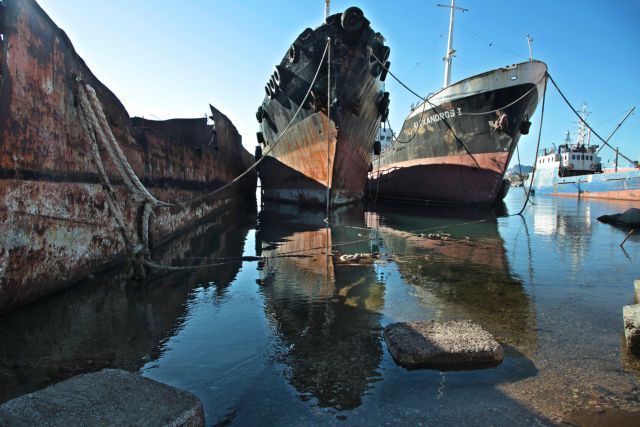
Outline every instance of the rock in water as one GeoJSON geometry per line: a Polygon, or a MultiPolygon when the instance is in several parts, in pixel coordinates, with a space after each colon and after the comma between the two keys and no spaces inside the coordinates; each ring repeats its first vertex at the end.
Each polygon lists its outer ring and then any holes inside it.
{"type": "Polygon", "coordinates": [[[628,349],[636,356],[640,356],[640,304],[636,304],[634,305],[628,305],[623,307],[623,316],[625,337],[628,349]]]}
{"type": "Polygon", "coordinates": [[[388,325],[384,330],[384,337],[391,353],[396,361],[401,365],[411,368],[421,367],[454,370],[461,370],[492,367],[501,363],[504,357],[502,347],[492,336],[480,326],[468,320],[460,321],[437,322],[433,321],[403,322],[388,325]]]}
{"type": "Polygon", "coordinates": [[[0,426],[109,426],[113,425],[132,426],[148,426],[197,427],[204,425],[203,403],[192,394],[122,370],[106,369],[99,372],[80,375],[33,393],[22,396],[0,405],[0,426]]]}
{"type": "Polygon", "coordinates": [[[597,218],[599,221],[610,224],[621,225],[633,227],[640,226],[640,209],[635,208],[631,208],[624,212],[610,215],[604,215],[597,218]]]}

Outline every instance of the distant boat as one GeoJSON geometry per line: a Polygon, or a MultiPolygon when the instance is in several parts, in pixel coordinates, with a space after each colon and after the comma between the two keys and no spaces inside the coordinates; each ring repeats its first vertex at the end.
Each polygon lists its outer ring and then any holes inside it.
{"type": "Polygon", "coordinates": [[[382,198],[444,203],[490,205],[501,200],[506,194],[509,184],[504,175],[521,135],[528,134],[532,116],[544,91],[547,67],[543,62],[533,60],[496,69],[450,84],[450,64],[454,51],[452,47],[453,18],[456,3],[452,0],[448,48],[445,60],[445,79],[443,88],[412,109],[396,139],[373,163],[369,177],[368,191],[382,198]]]}
{"type": "Polygon", "coordinates": [[[613,169],[604,168],[601,159],[597,154],[599,146],[590,144],[589,137],[591,133],[587,131],[584,121],[586,117],[586,111],[583,105],[582,114],[577,136],[575,141],[571,141],[568,131],[564,144],[541,150],[537,157],[535,173],[528,176],[523,185],[527,188],[531,187],[533,194],[606,199],[614,199],[640,201],[640,170],[636,161],[633,167],[619,168],[617,158],[613,169]],[[533,174],[533,186],[530,184],[533,174]]]}
{"type": "Polygon", "coordinates": [[[387,75],[389,50],[382,35],[373,31],[360,8],[350,7],[341,14],[327,15],[325,22],[314,30],[307,28],[295,40],[265,86],[266,95],[256,115],[261,127],[258,137],[257,157],[264,155],[259,171],[264,198],[303,204],[314,204],[336,206],[360,200],[363,196],[375,138],[382,118],[386,117],[389,103],[388,93],[382,93],[380,83],[387,75]],[[385,61],[387,68],[381,65],[372,58],[372,53],[385,61]],[[310,87],[310,94],[304,99],[310,87]]]}

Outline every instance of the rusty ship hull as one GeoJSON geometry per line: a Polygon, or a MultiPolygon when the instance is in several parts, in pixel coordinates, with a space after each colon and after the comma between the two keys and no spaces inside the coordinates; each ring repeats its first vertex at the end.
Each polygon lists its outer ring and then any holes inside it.
{"type": "Polygon", "coordinates": [[[135,247],[153,256],[153,249],[182,231],[230,207],[241,193],[255,194],[255,175],[250,175],[236,187],[212,197],[206,196],[236,177],[253,163],[253,156],[242,148],[240,136],[233,125],[223,114],[212,107],[213,126],[205,118],[156,121],[131,118],[117,97],[97,79],[76,52],[67,36],[33,0],[8,0],[0,3],[0,30],[1,36],[0,62],[0,313],[65,287],[97,271],[130,259],[135,247]],[[87,124],[81,118],[78,82],[94,91],[98,106],[132,173],[153,197],[167,203],[150,209],[126,187],[122,174],[103,146],[92,150],[87,124]],[[114,207],[118,208],[122,218],[117,222],[114,207]]]}
{"type": "Polygon", "coordinates": [[[405,121],[397,139],[374,160],[372,170],[369,174],[368,192],[375,197],[432,203],[491,205],[503,199],[509,187],[504,175],[521,135],[528,133],[532,116],[543,93],[547,66],[539,61],[530,61],[494,70],[471,77],[446,87],[416,107],[405,121]]]}
{"type": "Polygon", "coordinates": [[[384,38],[370,28],[369,22],[358,8],[349,8],[343,13],[329,16],[324,24],[313,30],[306,28],[294,42],[265,87],[266,95],[256,115],[262,129],[258,134],[259,151],[265,155],[258,169],[264,198],[294,203],[337,206],[357,201],[363,197],[376,133],[381,119],[388,110],[388,93],[381,92],[380,83],[386,76],[382,66],[373,59],[373,54],[386,61],[390,49],[384,45],[384,38]]]}

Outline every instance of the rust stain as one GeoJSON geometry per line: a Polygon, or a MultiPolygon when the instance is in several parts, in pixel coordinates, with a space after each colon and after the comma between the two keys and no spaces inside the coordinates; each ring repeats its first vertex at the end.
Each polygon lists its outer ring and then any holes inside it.
{"type": "MultiPolygon", "coordinates": [[[[215,144],[210,144],[213,125],[202,119],[184,119],[157,121],[130,118],[125,108],[113,93],[97,79],[76,52],[66,34],[58,28],[34,0],[7,0],[0,8],[0,32],[3,36],[0,54],[0,226],[0,313],[59,289],[84,277],[91,272],[123,259],[127,252],[123,235],[135,242],[140,241],[141,204],[132,198],[111,160],[103,152],[104,166],[115,191],[115,197],[122,208],[126,230],[120,229],[113,216],[80,119],[74,91],[75,77],[80,77],[95,89],[112,131],[135,173],[156,198],[174,203],[206,194],[233,179],[253,163],[253,156],[242,148],[240,135],[229,119],[213,107],[212,116],[215,123],[215,144]]],[[[152,241],[157,244],[200,222],[208,216],[224,209],[236,193],[255,193],[255,173],[230,191],[209,199],[170,208],[156,208],[150,231],[152,241]]]]}

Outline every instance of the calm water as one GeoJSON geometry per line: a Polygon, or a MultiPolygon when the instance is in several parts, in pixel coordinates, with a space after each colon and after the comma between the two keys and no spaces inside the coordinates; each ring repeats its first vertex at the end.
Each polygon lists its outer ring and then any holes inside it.
{"type": "Polygon", "coordinates": [[[190,391],[203,400],[207,425],[392,424],[402,423],[543,424],[557,422],[567,411],[578,408],[639,408],[638,395],[640,364],[623,348],[622,305],[633,303],[633,280],[640,276],[640,236],[633,236],[620,248],[627,231],[597,222],[596,217],[633,207],[628,203],[537,197],[522,216],[508,216],[519,211],[524,199],[520,188],[511,191],[503,208],[496,211],[394,206],[382,205],[342,209],[333,214],[327,229],[323,212],[269,204],[257,215],[235,215],[219,223],[200,226],[155,256],[163,263],[199,265],[200,269],[163,276],[143,285],[128,283],[114,275],[96,279],[0,317],[0,402],[74,375],[107,367],[126,369],[190,391]],[[460,372],[403,369],[394,364],[382,336],[382,329],[391,322],[424,319],[472,319],[492,333],[505,347],[505,362],[495,369],[460,372]],[[340,262],[339,254],[380,253],[379,259],[355,264],[340,262]],[[428,233],[450,233],[448,241],[429,239],[428,233]]]}

